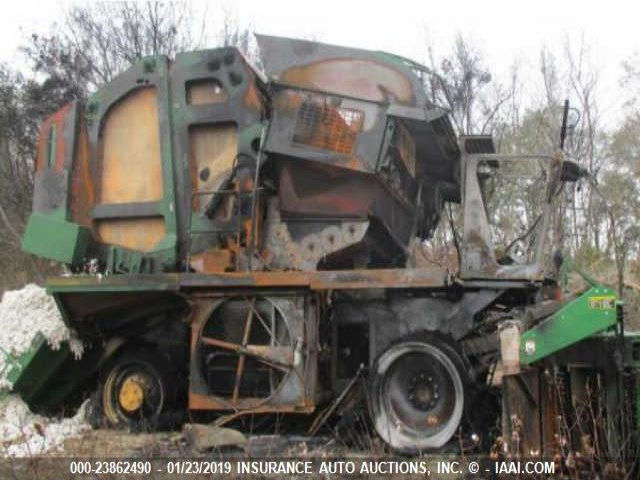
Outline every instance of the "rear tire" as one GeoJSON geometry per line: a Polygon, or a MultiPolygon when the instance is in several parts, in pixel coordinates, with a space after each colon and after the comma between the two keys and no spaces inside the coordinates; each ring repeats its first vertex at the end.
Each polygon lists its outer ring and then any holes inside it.
{"type": "Polygon", "coordinates": [[[414,336],[406,338],[391,346],[378,357],[371,372],[371,410],[374,426],[379,436],[393,449],[406,454],[439,449],[448,444],[461,425],[464,415],[468,378],[463,360],[456,350],[438,337],[432,335],[414,336]]]}

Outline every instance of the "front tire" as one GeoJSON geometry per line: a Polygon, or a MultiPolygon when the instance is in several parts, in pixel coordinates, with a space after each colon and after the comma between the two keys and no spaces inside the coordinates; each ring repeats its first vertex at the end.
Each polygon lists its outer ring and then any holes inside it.
{"type": "Polygon", "coordinates": [[[465,393],[467,381],[464,364],[460,356],[451,346],[436,338],[415,339],[415,337],[400,342],[390,347],[377,358],[372,371],[371,394],[371,405],[374,427],[381,438],[395,450],[405,453],[412,453],[443,448],[450,440],[458,429],[463,418],[465,406],[465,393]]]}
{"type": "Polygon", "coordinates": [[[157,352],[151,349],[143,347],[124,351],[111,361],[101,376],[97,392],[93,400],[94,422],[110,427],[124,427],[136,430],[154,430],[161,427],[161,420],[175,404],[175,388],[172,388],[172,376],[167,360],[157,352]]]}

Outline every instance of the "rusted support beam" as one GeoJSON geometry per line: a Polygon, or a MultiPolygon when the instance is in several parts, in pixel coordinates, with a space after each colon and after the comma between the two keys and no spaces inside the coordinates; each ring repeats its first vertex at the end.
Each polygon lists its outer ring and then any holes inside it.
{"type": "Polygon", "coordinates": [[[237,354],[250,356],[270,365],[288,370],[293,367],[293,349],[290,347],[277,347],[258,345],[250,345],[244,346],[208,337],[201,337],[200,341],[205,344],[236,352],[237,354]]]}

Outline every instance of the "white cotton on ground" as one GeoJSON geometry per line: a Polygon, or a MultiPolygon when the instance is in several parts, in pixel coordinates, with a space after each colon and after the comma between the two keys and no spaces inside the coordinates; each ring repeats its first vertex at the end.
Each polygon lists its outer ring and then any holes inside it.
{"type": "Polygon", "coordinates": [[[72,354],[79,359],[83,352],[83,344],[64,323],[55,301],[41,287],[31,284],[19,290],[5,292],[0,303],[0,395],[7,395],[0,398],[0,457],[26,457],[42,454],[61,445],[66,438],[78,435],[91,428],[85,420],[85,404],[73,418],[55,419],[34,414],[18,395],[7,393],[11,386],[6,376],[11,368],[11,362],[6,356],[18,357],[29,349],[36,334],[41,331],[52,349],[59,349],[64,341],[68,341],[72,354]]]}
{"type": "Polygon", "coordinates": [[[53,450],[60,449],[65,439],[78,435],[91,429],[86,420],[86,401],[80,408],[73,418],[54,419],[33,414],[25,403],[16,395],[11,394],[0,400],[0,457],[30,457],[40,455],[53,450]]]}
{"type": "Polygon", "coordinates": [[[0,303],[0,357],[0,389],[11,386],[5,377],[10,369],[5,355],[16,357],[26,352],[29,348],[38,330],[44,335],[52,349],[59,349],[62,342],[68,341],[71,351],[76,358],[80,358],[83,351],[82,343],[64,323],[55,301],[43,288],[33,284],[30,284],[19,290],[5,292],[0,303]]]}

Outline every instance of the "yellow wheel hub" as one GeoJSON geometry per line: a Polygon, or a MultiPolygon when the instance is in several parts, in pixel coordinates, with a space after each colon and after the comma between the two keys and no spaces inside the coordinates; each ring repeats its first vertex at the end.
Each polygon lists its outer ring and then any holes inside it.
{"type": "Polygon", "coordinates": [[[140,382],[135,377],[128,377],[123,383],[119,392],[119,403],[123,409],[129,412],[133,412],[137,410],[142,406],[144,398],[144,389],[140,382]]]}

